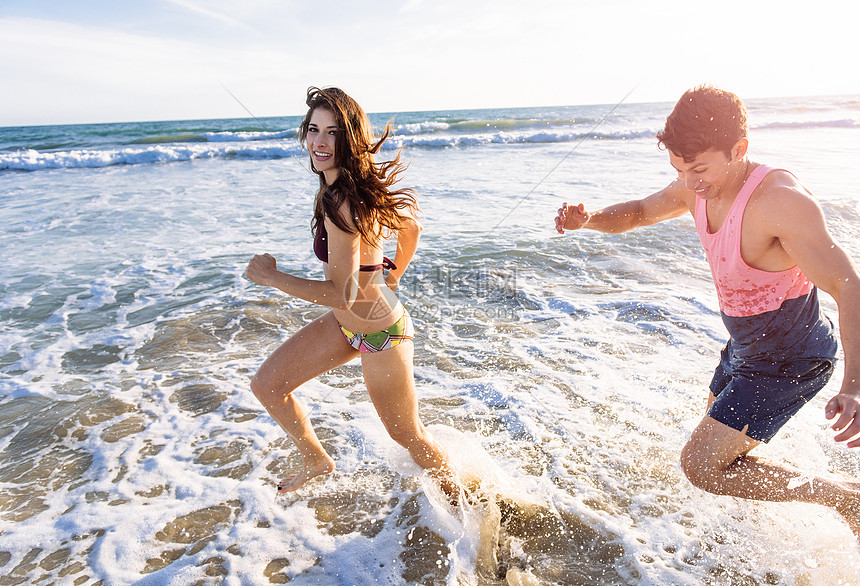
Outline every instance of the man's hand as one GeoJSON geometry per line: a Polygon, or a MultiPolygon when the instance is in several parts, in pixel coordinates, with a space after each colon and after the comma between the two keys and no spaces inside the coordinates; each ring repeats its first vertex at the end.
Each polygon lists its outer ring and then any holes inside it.
{"type": "MultiPolygon", "coordinates": [[[[838,442],[847,440],[860,434],[860,389],[855,388],[853,392],[844,390],[832,398],[825,407],[825,415],[826,419],[832,419],[838,415],[838,418],[831,427],[835,431],[839,432],[833,439],[838,442]]],[[[846,444],[848,448],[860,447],[860,437],[857,437],[846,444]]]]}
{"type": "Polygon", "coordinates": [[[584,204],[581,203],[576,206],[570,206],[565,202],[558,210],[558,214],[555,220],[556,229],[561,235],[566,230],[575,230],[581,228],[588,222],[590,215],[585,209],[584,204]]]}

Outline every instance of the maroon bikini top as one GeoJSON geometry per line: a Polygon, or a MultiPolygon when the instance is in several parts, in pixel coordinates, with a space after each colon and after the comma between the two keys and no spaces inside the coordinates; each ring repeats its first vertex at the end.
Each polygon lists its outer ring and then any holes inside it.
{"type": "MultiPolygon", "coordinates": [[[[314,252],[318,259],[324,262],[328,262],[327,231],[324,225],[324,221],[320,221],[317,227],[314,239],[313,248],[314,252]]],[[[361,265],[359,268],[360,271],[370,272],[380,270],[391,270],[396,269],[396,265],[389,258],[384,257],[382,263],[374,265],[361,265]]]]}

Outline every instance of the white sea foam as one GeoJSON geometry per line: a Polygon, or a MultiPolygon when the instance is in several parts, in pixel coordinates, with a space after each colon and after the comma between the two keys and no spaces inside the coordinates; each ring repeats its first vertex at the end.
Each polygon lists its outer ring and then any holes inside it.
{"type": "Polygon", "coordinates": [[[860,128],[860,120],[853,118],[842,118],[844,119],[826,120],[786,121],[776,121],[763,124],[753,125],[752,129],[805,129],[828,128],[860,128]]]}
{"type": "Polygon", "coordinates": [[[215,145],[206,143],[188,144],[179,143],[169,146],[132,147],[102,150],[77,150],[58,152],[41,152],[31,149],[9,153],[0,153],[0,171],[5,170],[33,171],[64,168],[98,168],[110,166],[178,162],[200,159],[227,158],[248,158],[271,159],[301,156],[301,148],[297,145],[276,143],[261,145],[238,146],[234,144],[215,145]]]}
{"type": "Polygon", "coordinates": [[[211,142],[225,142],[248,141],[271,140],[277,140],[291,143],[295,143],[297,135],[295,130],[280,131],[276,130],[264,130],[257,132],[244,131],[242,132],[228,132],[206,133],[205,136],[211,142]]]}
{"type": "Polygon", "coordinates": [[[451,128],[450,123],[442,122],[429,121],[427,122],[403,124],[397,125],[396,130],[397,134],[417,134],[432,133],[447,130],[451,128]]]}

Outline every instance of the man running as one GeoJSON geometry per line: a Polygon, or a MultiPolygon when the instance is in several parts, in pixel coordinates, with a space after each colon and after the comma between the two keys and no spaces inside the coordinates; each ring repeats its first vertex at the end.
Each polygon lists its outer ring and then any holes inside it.
{"type": "Polygon", "coordinates": [[[722,317],[730,335],[711,383],[707,411],[681,452],[683,472],[694,485],[711,493],[767,501],[799,501],[829,506],[840,514],[860,540],[860,482],[813,477],[783,464],[748,455],[761,442],[766,442],[829,381],[834,368],[837,343],[832,324],[819,308],[818,287],[831,295],[838,305],[840,330],[845,360],[842,388],[826,405],[825,416],[834,420],[835,441],[848,441],[848,447],[860,447],[860,273],[845,252],[831,237],[817,202],[790,172],[752,162],[747,155],[749,142],[746,109],[737,95],[705,85],[684,93],[657,137],[679,177],[655,194],[588,213],[582,203],[576,206],[562,205],[555,220],[557,232],[586,228],[615,234],[691,213],[708,260],[718,295],[722,317]]]}

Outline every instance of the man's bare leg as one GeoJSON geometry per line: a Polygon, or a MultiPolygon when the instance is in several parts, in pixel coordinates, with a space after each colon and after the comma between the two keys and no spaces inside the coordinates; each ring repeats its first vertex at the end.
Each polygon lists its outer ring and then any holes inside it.
{"type": "Polygon", "coordinates": [[[805,474],[790,466],[750,456],[748,452],[761,443],[748,437],[745,432],[736,430],[706,415],[693,432],[689,441],[682,450],[681,462],[685,473],[692,484],[711,493],[761,501],[782,502],[796,501],[823,505],[831,508],[841,515],[860,541],[860,482],[842,481],[805,474]]]}

